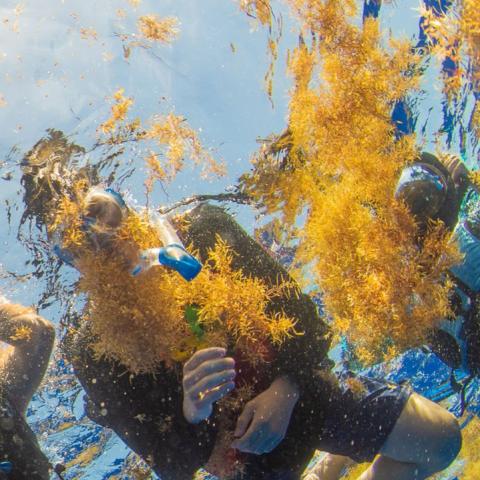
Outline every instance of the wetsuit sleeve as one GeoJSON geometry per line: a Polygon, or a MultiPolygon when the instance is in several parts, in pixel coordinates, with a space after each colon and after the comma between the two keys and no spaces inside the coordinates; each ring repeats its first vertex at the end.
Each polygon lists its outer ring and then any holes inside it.
{"type": "MultiPolygon", "coordinates": [[[[283,312],[297,321],[296,330],[300,334],[286,341],[276,349],[275,361],[270,365],[271,378],[281,375],[286,375],[298,385],[301,392],[309,388],[314,374],[323,367],[330,344],[330,335],[328,327],[318,314],[316,306],[309,297],[292,288],[292,290],[280,298],[275,298],[269,306],[270,312],[283,312]]],[[[217,234],[231,247],[236,254],[233,259],[233,267],[242,270],[245,274],[260,278],[270,284],[276,284],[279,278],[292,281],[285,269],[277,262],[239,226],[237,222],[221,208],[205,204],[193,210],[189,217],[190,222],[187,239],[199,250],[202,259],[206,258],[208,249],[214,248],[217,234]]]]}
{"type": "Polygon", "coordinates": [[[129,447],[146,460],[163,480],[180,480],[193,478],[193,473],[207,461],[215,438],[215,430],[213,425],[207,422],[202,422],[198,425],[189,424],[183,417],[182,406],[181,371],[159,367],[155,375],[131,375],[120,364],[96,358],[88,345],[92,343],[87,329],[83,328],[68,340],[66,347],[77,375],[88,396],[87,413],[92,420],[115,431],[129,447]]]}

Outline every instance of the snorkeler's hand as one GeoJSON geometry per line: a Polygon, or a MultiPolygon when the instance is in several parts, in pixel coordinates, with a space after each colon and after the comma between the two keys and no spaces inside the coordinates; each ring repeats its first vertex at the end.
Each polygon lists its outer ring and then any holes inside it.
{"type": "Polygon", "coordinates": [[[212,414],[213,403],[221,399],[235,388],[234,379],[236,374],[235,369],[235,361],[229,357],[225,357],[227,351],[223,348],[208,348],[197,351],[185,364],[183,370],[183,412],[186,419],[189,423],[198,423],[208,418],[212,414]]]}
{"type": "Polygon", "coordinates": [[[262,454],[271,452],[284,438],[288,427],[293,409],[299,398],[298,388],[286,377],[281,377],[276,379],[268,389],[247,403],[242,413],[238,419],[234,435],[238,438],[232,443],[232,447],[246,453],[262,454]]]}

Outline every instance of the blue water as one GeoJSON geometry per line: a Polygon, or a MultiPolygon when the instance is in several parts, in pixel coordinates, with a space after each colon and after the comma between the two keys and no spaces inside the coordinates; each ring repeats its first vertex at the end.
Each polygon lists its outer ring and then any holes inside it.
{"type": "MultiPolygon", "coordinates": [[[[87,149],[87,161],[96,161],[106,152],[95,148],[97,126],[109,115],[108,97],[121,86],[135,100],[132,115],[147,118],[156,113],[174,111],[187,117],[190,124],[201,131],[201,138],[217,157],[227,160],[229,170],[227,178],[199,183],[196,171],[187,168],[166,190],[157,189],[150,200],[157,205],[170,204],[188,195],[224,191],[247,169],[249,156],[258,146],[256,140],[283,129],[287,112],[289,80],[285,75],[284,52],[298,41],[288,23],[289,13],[281,3],[273,2],[274,9],[285,21],[273,94],[273,108],[262,87],[268,60],[265,50],[266,32],[253,26],[232,0],[142,0],[136,7],[126,0],[24,0],[4,0],[0,8],[0,67],[0,116],[3,120],[0,135],[3,161],[0,165],[0,194],[3,255],[0,261],[0,288],[15,302],[40,305],[42,315],[52,320],[61,332],[60,320],[67,303],[44,293],[56,285],[68,284],[75,278],[73,273],[64,270],[57,277],[34,262],[49,248],[41,243],[26,249],[29,240],[41,237],[34,225],[25,224],[20,242],[17,233],[23,208],[20,165],[22,157],[50,128],[61,130],[87,149]],[[181,36],[172,46],[135,50],[127,61],[118,35],[133,33],[138,16],[150,13],[177,16],[181,21],[181,36]],[[81,29],[93,29],[95,34],[85,39],[81,29]]],[[[45,381],[28,408],[28,421],[38,435],[41,445],[53,464],[67,465],[92,446],[98,447],[88,463],[69,466],[64,475],[65,479],[101,480],[124,475],[125,466],[139,461],[113,432],[91,422],[85,414],[82,390],[60,352],[56,350],[45,381]]],[[[420,143],[433,150],[437,132],[444,132],[440,145],[460,154],[470,168],[478,169],[478,146],[468,128],[472,106],[472,94],[466,92],[454,110],[444,103],[439,90],[440,71],[453,72],[457,66],[447,58],[440,66],[432,61],[427,64],[422,95],[396,103],[391,113],[399,136],[416,131],[420,143]]],[[[378,366],[363,373],[397,382],[408,381],[417,392],[443,404],[459,416],[463,403],[450,384],[450,370],[434,356],[418,349],[406,353],[390,364],[378,366]]],[[[426,41],[417,1],[387,2],[372,0],[364,2],[363,17],[377,16],[385,29],[414,39],[417,48],[423,48],[426,41]]],[[[117,179],[125,176],[121,187],[140,203],[144,202],[143,183],[145,174],[141,152],[127,145],[117,179]]],[[[467,386],[465,397],[468,415],[478,415],[480,411],[480,384],[476,379],[467,386]]],[[[261,222],[248,207],[231,206],[231,210],[250,233],[261,222]]],[[[424,3],[441,11],[450,7],[451,1],[429,0],[424,3]]],[[[110,164],[101,173],[107,178],[112,169],[110,164]]],[[[452,480],[455,475],[445,472],[442,479],[452,480]]],[[[292,252],[283,252],[282,260],[287,261],[292,252]]],[[[466,375],[459,371],[455,376],[460,382],[466,375]]],[[[338,360],[338,349],[331,355],[338,360]]]]}

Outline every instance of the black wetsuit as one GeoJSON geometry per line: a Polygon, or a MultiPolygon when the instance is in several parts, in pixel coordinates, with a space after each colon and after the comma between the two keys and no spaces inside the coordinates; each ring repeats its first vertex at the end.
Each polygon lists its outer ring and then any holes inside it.
{"type": "MultiPolygon", "coordinates": [[[[268,306],[273,311],[282,311],[298,320],[296,329],[305,334],[288,340],[276,351],[272,362],[249,374],[249,380],[258,394],[268,387],[275,377],[286,374],[300,386],[300,399],[294,410],[285,439],[273,452],[261,456],[243,455],[246,467],[243,478],[251,480],[286,479],[298,479],[316,448],[349,456],[358,461],[371,460],[380,449],[399,416],[410,393],[405,389],[384,383],[364,380],[365,389],[355,395],[347,385],[330,374],[330,364],[326,357],[330,344],[330,335],[327,325],[319,316],[312,300],[307,295],[290,295],[274,301],[268,306]]],[[[102,360],[95,360],[89,345],[91,338],[85,323],[80,330],[66,345],[77,375],[88,395],[89,415],[97,422],[111,428],[135,451],[147,460],[162,480],[190,480],[197,469],[206,465],[212,453],[219,430],[220,417],[216,407],[210,419],[197,425],[187,424],[182,412],[182,389],[181,364],[172,369],[159,368],[155,375],[130,375],[122,365],[102,360]]],[[[192,242],[204,260],[208,249],[215,245],[217,233],[237,253],[233,260],[233,267],[242,269],[244,273],[275,283],[279,275],[287,276],[285,270],[242,230],[236,222],[220,208],[202,205],[191,212],[186,243],[192,242]]]]}
{"type": "Polygon", "coordinates": [[[17,410],[5,394],[0,401],[0,462],[9,462],[12,467],[12,471],[7,474],[0,472],[0,479],[17,480],[49,480],[50,476],[49,473],[50,465],[46,457],[41,451],[34,433],[27,424],[24,418],[17,410]]]}

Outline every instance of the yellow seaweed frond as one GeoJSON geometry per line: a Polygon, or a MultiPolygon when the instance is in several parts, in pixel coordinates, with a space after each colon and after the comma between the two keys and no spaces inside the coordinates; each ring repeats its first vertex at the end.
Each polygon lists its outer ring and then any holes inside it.
{"type": "Polygon", "coordinates": [[[463,430],[462,433],[462,448],[459,457],[464,462],[463,471],[459,477],[463,480],[475,480],[479,478],[480,472],[480,438],[478,434],[480,425],[479,419],[475,416],[463,430]]]}
{"type": "Polygon", "coordinates": [[[265,88],[267,94],[271,102],[272,101],[273,91],[273,80],[275,72],[275,64],[278,58],[278,38],[276,39],[270,37],[268,41],[268,52],[270,59],[269,65],[266,73],[264,78],[265,88]]]}
{"type": "Polygon", "coordinates": [[[156,116],[151,120],[149,128],[145,130],[140,119],[128,120],[127,116],[134,102],[132,98],[126,96],[123,87],[112,95],[113,103],[110,117],[100,125],[99,131],[108,136],[106,143],[111,144],[120,144],[128,141],[148,143],[149,152],[145,157],[148,173],[146,181],[147,193],[151,191],[156,181],[170,181],[184,168],[186,159],[190,159],[194,165],[201,168],[202,178],[210,175],[221,176],[225,174],[225,167],[223,162],[216,160],[210,152],[203,146],[199,137],[199,133],[189,126],[185,118],[172,113],[156,116]],[[151,149],[154,143],[160,148],[159,152],[151,149]]]}
{"type": "Polygon", "coordinates": [[[469,178],[472,184],[478,189],[480,189],[480,171],[476,170],[478,171],[473,171],[469,172],[469,178]]]}
{"type": "Polygon", "coordinates": [[[149,174],[145,182],[146,188],[149,193],[153,188],[155,181],[159,181],[162,182],[167,180],[168,176],[167,172],[163,166],[160,159],[158,154],[152,151],[151,151],[145,160],[149,174]]]}
{"type": "Polygon", "coordinates": [[[255,18],[263,25],[270,25],[272,20],[272,10],[270,4],[270,0],[240,0],[240,9],[250,16],[255,18]]]}
{"type": "Polygon", "coordinates": [[[147,211],[143,215],[130,211],[120,226],[116,233],[116,238],[118,242],[131,242],[139,248],[143,250],[144,249],[158,247],[158,234],[148,221],[147,211]]]}
{"type": "Polygon", "coordinates": [[[109,119],[100,125],[100,130],[105,134],[113,134],[116,129],[118,124],[125,121],[127,114],[129,110],[133,104],[133,99],[129,97],[124,97],[124,89],[122,88],[114,93],[113,97],[114,103],[111,108],[111,115],[109,119]]]}
{"type": "Polygon", "coordinates": [[[477,99],[475,103],[472,118],[472,129],[476,137],[476,138],[480,138],[480,99],[477,99]]]}
{"type": "Polygon", "coordinates": [[[30,340],[32,335],[32,331],[30,327],[26,326],[20,326],[15,330],[14,334],[9,337],[13,341],[28,341],[30,340]]]}
{"type": "Polygon", "coordinates": [[[149,15],[141,16],[138,21],[138,29],[140,33],[145,39],[166,44],[171,43],[175,40],[179,32],[179,23],[177,18],[173,17],[160,18],[159,16],[152,14],[149,15]]]}
{"type": "Polygon", "coordinates": [[[480,11],[478,3],[476,0],[463,0],[463,9],[460,23],[462,32],[466,39],[469,54],[474,64],[474,75],[476,80],[480,80],[480,11]]]}
{"type": "Polygon", "coordinates": [[[203,146],[199,138],[198,133],[189,126],[184,117],[169,113],[168,115],[157,117],[145,134],[145,138],[156,141],[159,146],[166,149],[165,156],[165,165],[160,164],[160,155],[149,155],[147,164],[151,171],[150,178],[150,182],[157,178],[165,178],[172,179],[184,166],[185,157],[189,157],[194,164],[202,167],[204,175],[209,174],[220,175],[224,175],[224,166],[213,158],[213,157],[203,146]]]}
{"type": "Polygon", "coordinates": [[[469,80],[478,92],[478,82],[480,78],[480,16],[478,4],[475,0],[457,0],[448,10],[440,14],[432,8],[421,7],[421,14],[424,20],[424,30],[430,45],[430,51],[442,61],[447,58],[456,63],[455,71],[449,71],[443,74],[444,90],[449,100],[456,97],[465,83],[469,80]]]}
{"type": "Polygon", "coordinates": [[[295,330],[295,321],[282,314],[278,315],[268,313],[268,303],[272,298],[281,295],[283,291],[292,287],[286,282],[277,285],[269,286],[258,278],[246,277],[241,270],[233,270],[231,265],[233,252],[221,238],[217,237],[216,248],[210,251],[208,261],[199,275],[190,285],[189,289],[183,289],[177,293],[177,300],[184,305],[195,304],[199,306],[199,323],[206,329],[213,332],[224,329],[237,341],[242,340],[247,340],[253,344],[267,339],[275,344],[280,344],[287,338],[298,334],[295,330]]]}
{"type": "Polygon", "coordinates": [[[56,209],[53,213],[51,222],[48,228],[50,233],[61,231],[62,235],[62,248],[74,250],[82,245],[85,240],[85,234],[82,228],[83,199],[88,188],[87,180],[81,179],[74,184],[72,190],[72,197],[63,196],[59,201],[56,209]]]}

